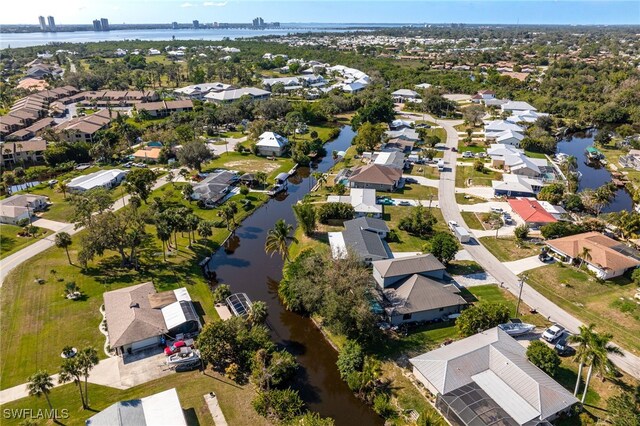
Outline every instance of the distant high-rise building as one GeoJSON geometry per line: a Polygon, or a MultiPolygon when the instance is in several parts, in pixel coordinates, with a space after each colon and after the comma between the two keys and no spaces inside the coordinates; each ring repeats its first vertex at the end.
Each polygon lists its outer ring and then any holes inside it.
{"type": "Polygon", "coordinates": [[[109,22],[107,18],[102,18],[100,19],[101,25],[101,27],[103,31],[110,31],[109,22]]]}
{"type": "Polygon", "coordinates": [[[48,20],[49,31],[55,32],[56,30],[56,26],[55,21],[53,16],[48,16],[47,20],[48,20]]]}
{"type": "Polygon", "coordinates": [[[101,31],[102,29],[101,23],[100,20],[96,19],[94,19],[93,22],[93,27],[94,31],[101,31]]]}
{"type": "Polygon", "coordinates": [[[264,26],[264,22],[263,18],[259,17],[258,17],[254,19],[253,19],[252,23],[254,27],[262,27],[264,26]]]}
{"type": "Polygon", "coordinates": [[[42,31],[47,31],[48,28],[44,17],[43,16],[39,16],[38,18],[40,27],[42,31]]]}
{"type": "Polygon", "coordinates": [[[178,29],[178,23],[174,21],[173,23],[172,21],[172,29],[178,29]]]}
{"type": "Polygon", "coordinates": [[[199,28],[199,24],[200,25],[198,20],[193,20],[193,26],[196,30],[197,29],[199,28]]]}

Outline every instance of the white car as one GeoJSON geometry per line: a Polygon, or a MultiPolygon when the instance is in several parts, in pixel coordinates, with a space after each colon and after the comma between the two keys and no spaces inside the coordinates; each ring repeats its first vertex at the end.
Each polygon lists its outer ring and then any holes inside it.
{"type": "Polygon", "coordinates": [[[448,225],[451,230],[452,230],[459,225],[456,223],[458,222],[451,220],[449,222],[448,220],[448,225]]]}
{"type": "Polygon", "coordinates": [[[462,155],[463,158],[473,158],[474,156],[473,152],[469,151],[465,151],[462,155]]]}
{"type": "Polygon", "coordinates": [[[555,341],[559,338],[564,334],[565,328],[557,324],[553,325],[543,332],[542,337],[545,340],[551,343],[555,341]]]}

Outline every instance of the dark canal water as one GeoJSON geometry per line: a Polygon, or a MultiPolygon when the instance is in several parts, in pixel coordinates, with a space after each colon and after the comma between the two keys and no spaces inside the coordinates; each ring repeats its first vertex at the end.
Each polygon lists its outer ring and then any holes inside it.
{"type": "MultiPolygon", "coordinates": [[[[296,223],[291,206],[303,198],[313,184],[309,168],[301,168],[289,181],[288,195],[268,202],[245,220],[229,243],[227,248],[221,248],[211,259],[209,267],[215,271],[219,281],[230,285],[232,292],[245,292],[252,301],[261,300],[267,302],[269,311],[268,324],[272,330],[272,339],[296,356],[301,366],[295,385],[310,409],[335,419],[336,425],[380,425],[384,422],[368,407],[356,398],[340,378],[336,367],[337,353],[327,342],[311,320],[286,310],[279,300],[277,292],[278,283],[282,277],[283,260],[276,253],[272,258],[264,253],[264,245],[267,232],[280,217],[290,224],[296,223]]],[[[327,171],[333,164],[331,152],[335,150],[346,150],[355,134],[347,125],[342,130],[338,138],[325,145],[328,154],[316,166],[313,171],[327,171]]]]}
{"type": "MultiPolygon", "coordinates": [[[[557,148],[558,152],[574,156],[577,158],[578,170],[582,173],[582,177],[579,183],[578,191],[590,188],[595,189],[611,181],[611,174],[607,169],[598,165],[588,164],[585,152],[585,148],[593,145],[595,136],[597,132],[593,130],[588,132],[577,133],[566,137],[559,142],[557,148]]],[[[623,187],[617,190],[615,199],[610,205],[603,209],[603,212],[616,212],[624,210],[633,210],[633,202],[631,196],[623,187]]]]}

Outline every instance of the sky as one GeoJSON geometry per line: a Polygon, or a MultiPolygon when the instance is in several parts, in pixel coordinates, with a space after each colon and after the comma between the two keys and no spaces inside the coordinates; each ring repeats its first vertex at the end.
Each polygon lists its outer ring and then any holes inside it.
{"type": "Polygon", "coordinates": [[[53,15],[57,24],[90,24],[95,18],[107,18],[112,23],[147,23],[190,22],[197,18],[201,23],[220,22],[250,22],[254,17],[261,16],[266,22],[369,23],[439,23],[534,24],[577,24],[581,25],[598,24],[640,24],[640,0],[455,0],[347,0],[343,1],[327,0],[93,0],[30,0],[24,3],[10,0],[4,0],[0,10],[0,24],[38,24],[38,15],[53,15]]]}

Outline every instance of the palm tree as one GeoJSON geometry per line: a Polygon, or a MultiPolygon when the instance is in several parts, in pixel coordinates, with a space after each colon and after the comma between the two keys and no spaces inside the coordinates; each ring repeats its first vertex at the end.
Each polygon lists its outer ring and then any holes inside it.
{"type": "Polygon", "coordinates": [[[237,212],[237,205],[233,202],[229,202],[225,205],[224,205],[218,213],[218,216],[223,218],[225,222],[228,231],[232,231],[235,227],[235,215],[237,212]]]}
{"type": "Polygon", "coordinates": [[[66,201],[66,197],[67,185],[66,183],[61,181],[61,182],[58,183],[57,187],[59,191],[63,193],[63,196],[66,201]]]}
{"type": "Polygon", "coordinates": [[[248,320],[252,323],[250,324],[256,325],[264,323],[267,317],[268,313],[267,306],[265,302],[261,301],[255,301],[252,305],[250,310],[248,314],[248,320]]]}
{"type": "Polygon", "coordinates": [[[169,225],[166,221],[163,220],[156,222],[156,234],[162,245],[163,259],[166,263],[166,251],[165,246],[167,242],[171,240],[171,229],[169,225]]]}
{"type": "Polygon", "coordinates": [[[590,347],[595,325],[591,324],[588,326],[579,326],[579,334],[571,335],[569,337],[569,341],[573,343],[577,343],[576,354],[574,360],[575,362],[579,363],[577,379],[574,391],[574,396],[576,396],[578,392],[583,368],[588,359],[588,354],[590,347]]]}
{"type": "Polygon", "coordinates": [[[581,252],[579,256],[581,260],[581,262],[579,267],[580,269],[583,265],[585,261],[590,261],[592,258],[590,254],[591,251],[592,250],[586,247],[583,247],[581,252]]]}
{"type": "Polygon", "coordinates": [[[257,181],[261,186],[263,189],[266,182],[267,178],[267,177],[266,173],[262,172],[257,172],[255,176],[257,181]]]}
{"type": "Polygon", "coordinates": [[[597,375],[603,377],[610,376],[614,372],[616,368],[609,358],[609,355],[614,354],[624,356],[623,352],[618,347],[609,345],[612,335],[608,333],[601,334],[593,333],[591,341],[591,345],[589,353],[589,368],[586,379],[584,392],[582,396],[581,403],[584,404],[593,370],[595,369],[597,375]]]}
{"type": "Polygon", "coordinates": [[[71,235],[65,232],[60,232],[56,234],[55,239],[55,243],[56,247],[65,249],[69,264],[72,265],[72,263],[69,252],[68,247],[72,244],[72,240],[71,235]]]}
{"type": "MultiPolygon", "coordinates": [[[[192,234],[194,234],[200,221],[199,217],[193,214],[188,214],[185,219],[185,223],[187,230],[189,241],[189,246],[193,245],[192,244],[192,234]]],[[[193,235],[193,240],[195,240],[195,235],[193,235]]]]}
{"type": "Polygon", "coordinates": [[[283,219],[279,219],[275,224],[274,228],[268,231],[268,234],[265,243],[265,253],[272,255],[277,252],[282,256],[285,261],[289,261],[289,249],[287,244],[289,241],[298,242],[295,237],[290,236],[293,230],[293,226],[286,223],[283,219]]]}
{"type": "Polygon", "coordinates": [[[88,407],[89,405],[88,382],[88,377],[90,372],[99,362],[98,354],[95,348],[91,347],[87,347],[82,350],[76,355],[78,359],[77,361],[84,377],[84,390],[85,400],[88,407]]]}
{"type": "Polygon", "coordinates": [[[78,358],[74,357],[65,359],[59,371],[58,380],[60,384],[66,383],[72,381],[78,388],[80,393],[81,401],[83,408],[86,409],[87,407],[82,387],[81,378],[82,374],[82,370],[78,362],[78,358]]]}
{"type": "Polygon", "coordinates": [[[55,421],[55,412],[51,403],[49,396],[50,392],[54,385],[51,377],[46,370],[40,370],[29,377],[29,382],[27,386],[28,391],[30,396],[34,396],[39,397],[44,395],[46,400],[53,415],[55,421]]]}

